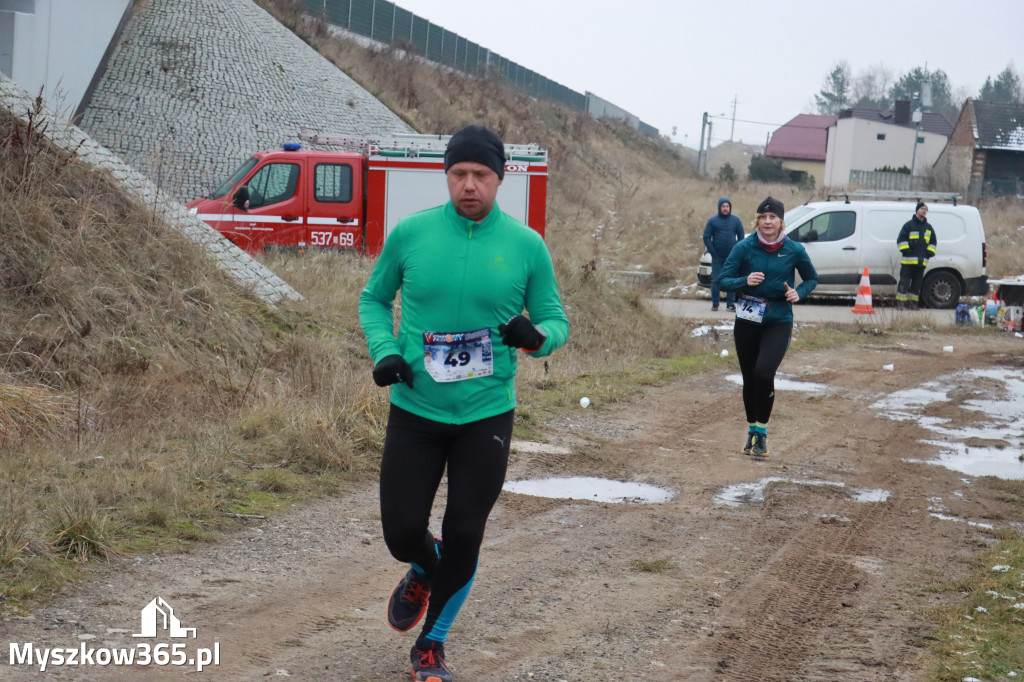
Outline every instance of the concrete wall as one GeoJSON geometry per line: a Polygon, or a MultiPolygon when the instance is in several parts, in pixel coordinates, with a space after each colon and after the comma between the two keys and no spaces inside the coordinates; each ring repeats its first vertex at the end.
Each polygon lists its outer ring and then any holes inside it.
{"type": "Polygon", "coordinates": [[[949,144],[940,156],[935,165],[936,180],[941,190],[953,191],[962,194],[968,194],[975,148],[966,146],[960,146],[949,144]]]}
{"type": "Polygon", "coordinates": [[[10,21],[10,68],[2,71],[34,96],[42,90],[47,106],[61,118],[70,119],[82,101],[123,18],[131,5],[131,0],[0,0],[0,43],[4,42],[4,20],[10,21]]]}
{"type": "Polygon", "coordinates": [[[639,118],[618,106],[588,91],[586,93],[587,113],[594,118],[610,118],[624,121],[631,126],[637,129],[641,128],[639,118]]]}
{"type": "Polygon", "coordinates": [[[83,129],[182,202],[210,193],[244,159],[257,150],[279,147],[283,141],[298,141],[301,132],[383,135],[414,130],[341,71],[250,0],[150,0],[136,6],[119,39],[80,123],[83,129]]]}
{"type": "Polygon", "coordinates": [[[942,135],[884,123],[854,118],[841,118],[829,130],[825,172],[825,185],[831,187],[844,186],[849,182],[850,170],[872,171],[885,166],[896,168],[903,166],[913,167],[914,175],[927,175],[945,146],[947,138],[942,135]],[[915,134],[924,140],[914,147],[915,134]],[[883,140],[877,139],[880,134],[885,136],[883,140]]]}

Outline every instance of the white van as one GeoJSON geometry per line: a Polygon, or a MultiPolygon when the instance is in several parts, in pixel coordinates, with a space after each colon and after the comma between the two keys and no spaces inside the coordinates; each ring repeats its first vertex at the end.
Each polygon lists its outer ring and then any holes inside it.
{"type": "MultiPolygon", "coordinates": [[[[864,268],[868,267],[872,296],[895,297],[900,268],[900,256],[896,241],[901,228],[913,215],[918,193],[911,202],[855,199],[868,193],[849,193],[847,200],[808,203],[786,211],[786,235],[804,245],[818,274],[818,284],[811,296],[855,297],[864,268]]],[[[929,209],[927,220],[934,228],[937,241],[936,254],[929,259],[920,295],[921,307],[954,309],[962,296],[983,295],[988,292],[985,236],[980,214],[976,207],[929,200],[929,196],[922,196],[929,209]]],[[[710,258],[706,254],[698,271],[698,279],[710,280],[710,258]]]]}

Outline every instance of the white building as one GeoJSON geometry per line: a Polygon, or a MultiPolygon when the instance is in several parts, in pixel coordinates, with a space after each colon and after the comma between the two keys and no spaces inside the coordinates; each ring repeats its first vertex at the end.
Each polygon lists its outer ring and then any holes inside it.
{"type": "Polygon", "coordinates": [[[0,70],[32,95],[41,93],[50,109],[68,119],[80,112],[121,23],[127,18],[133,0],[0,0],[0,70]]]}
{"type": "Polygon", "coordinates": [[[919,123],[912,120],[908,102],[897,102],[896,110],[882,110],[871,108],[857,108],[841,111],[836,121],[828,128],[825,168],[825,185],[829,187],[841,187],[849,184],[851,171],[877,171],[884,168],[897,169],[904,167],[912,170],[915,176],[927,175],[943,150],[953,127],[941,113],[924,112],[919,123]]]}

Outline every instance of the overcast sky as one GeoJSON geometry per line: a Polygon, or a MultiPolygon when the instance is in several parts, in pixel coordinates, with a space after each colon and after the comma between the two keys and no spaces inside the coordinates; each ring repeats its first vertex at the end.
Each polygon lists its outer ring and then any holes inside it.
{"type": "Polygon", "coordinates": [[[628,2],[601,0],[396,0],[397,5],[580,93],[589,91],[623,108],[668,136],[676,127],[675,141],[697,148],[703,112],[725,117],[713,120],[713,145],[729,139],[763,145],[767,134],[799,113],[813,113],[813,98],[838,60],[848,60],[854,76],[878,64],[890,70],[894,81],[918,65],[946,72],[953,90],[974,97],[988,75],[994,77],[1012,62],[1018,73],[1024,73],[1024,0],[932,0],[928,3],[905,0],[858,0],[852,3],[802,0],[768,3],[752,0],[635,0],[628,2]]]}

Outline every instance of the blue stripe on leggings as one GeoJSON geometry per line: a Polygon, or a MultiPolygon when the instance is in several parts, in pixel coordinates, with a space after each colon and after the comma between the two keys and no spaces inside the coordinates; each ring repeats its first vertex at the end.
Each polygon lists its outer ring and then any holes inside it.
{"type": "Polygon", "coordinates": [[[429,633],[425,635],[425,639],[445,643],[448,632],[467,597],[475,578],[476,568],[469,581],[448,600],[429,633]]]}

